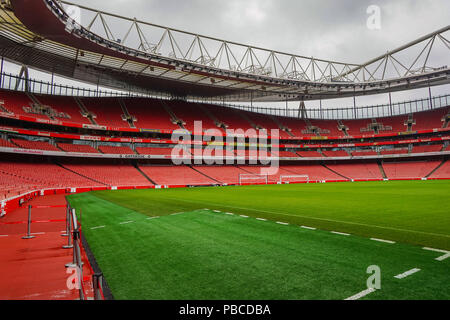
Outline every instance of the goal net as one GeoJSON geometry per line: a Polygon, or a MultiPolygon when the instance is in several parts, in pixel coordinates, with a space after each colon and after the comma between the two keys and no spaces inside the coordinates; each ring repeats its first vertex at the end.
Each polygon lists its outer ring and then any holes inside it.
{"type": "Polygon", "coordinates": [[[308,183],[310,182],[309,177],[308,175],[281,175],[279,181],[280,184],[299,183],[308,183]]]}
{"type": "Polygon", "coordinates": [[[239,174],[239,185],[245,184],[260,183],[264,184],[268,184],[268,175],[254,174],[239,174]]]}

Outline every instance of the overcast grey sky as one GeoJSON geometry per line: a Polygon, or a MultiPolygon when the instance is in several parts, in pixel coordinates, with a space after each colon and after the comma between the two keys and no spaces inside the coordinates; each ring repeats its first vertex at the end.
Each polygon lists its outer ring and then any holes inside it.
{"type": "MultiPolygon", "coordinates": [[[[225,0],[71,0],[76,3],[114,13],[213,37],[296,54],[353,63],[362,63],[419,37],[448,25],[450,20],[450,0],[225,0]],[[370,5],[378,5],[381,10],[381,30],[368,30],[366,23],[369,16],[366,11],[370,5]]],[[[358,105],[386,102],[385,97],[358,98],[358,105]]],[[[433,88],[433,94],[450,93],[449,86],[433,88]]],[[[416,93],[409,93],[404,97],[426,97],[426,91],[420,90],[416,93]]],[[[442,65],[450,64],[448,51],[442,58],[442,65]]],[[[336,102],[341,105],[347,103],[348,99],[336,102]]],[[[402,94],[396,94],[396,100],[402,99],[402,94]]],[[[90,17],[82,17],[82,24],[87,24],[84,20],[90,17]]]]}

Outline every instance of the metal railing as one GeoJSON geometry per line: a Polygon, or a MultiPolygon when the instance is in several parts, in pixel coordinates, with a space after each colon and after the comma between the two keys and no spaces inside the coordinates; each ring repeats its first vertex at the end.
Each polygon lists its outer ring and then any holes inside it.
{"type": "MultiPolygon", "coordinates": [[[[307,119],[332,120],[367,119],[389,117],[430,110],[448,106],[450,105],[450,94],[433,97],[400,102],[396,102],[388,104],[358,107],[334,108],[306,108],[307,119]]],[[[154,92],[145,93],[130,91],[126,92],[101,89],[92,89],[65,85],[32,79],[25,80],[16,75],[4,73],[0,75],[0,88],[2,89],[51,95],[83,97],[141,97],[168,100],[172,99],[171,95],[154,92]]],[[[204,103],[262,114],[276,116],[295,118],[300,118],[302,111],[298,108],[282,108],[238,105],[213,101],[209,98],[201,99],[198,98],[187,101],[194,103],[204,103]]]]}
{"type": "MultiPolygon", "coordinates": [[[[359,107],[335,108],[306,108],[307,119],[315,120],[346,120],[365,119],[389,117],[402,115],[441,108],[450,105],[450,94],[447,95],[437,96],[431,98],[426,98],[389,104],[359,107]]],[[[300,118],[302,111],[298,108],[294,109],[280,108],[270,108],[223,104],[223,106],[246,111],[263,114],[277,116],[295,118],[300,118]]]]}

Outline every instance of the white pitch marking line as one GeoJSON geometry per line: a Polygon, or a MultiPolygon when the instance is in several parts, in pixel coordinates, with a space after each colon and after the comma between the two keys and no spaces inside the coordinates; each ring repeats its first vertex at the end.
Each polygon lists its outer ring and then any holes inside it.
{"type": "Polygon", "coordinates": [[[301,226],[301,228],[311,230],[318,230],[316,228],[305,226],[301,226]]]}
{"type": "Polygon", "coordinates": [[[420,271],[421,271],[421,269],[415,268],[413,269],[412,269],[401,274],[394,276],[394,278],[401,279],[405,278],[411,275],[420,271]]]}
{"type": "Polygon", "coordinates": [[[373,288],[369,288],[357,294],[346,299],[344,300],[357,300],[368,295],[368,294],[372,293],[376,291],[377,290],[373,288]]]}
{"type": "Polygon", "coordinates": [[[185,213],[183,212],[179,212],[177,213],[170,214],[173,216],[176,215],[180,215],[185,213]]]}
{"type": "Polygon", "coordinates": [[[125,222],[118,223],[121,225],[133,223],[135,221],[127,221],[125,222]]]}
{"type": "Polygon", "coordinates": [[[278,222],[278,221],[275,223],[282,225],[289,225],[289,223],[282,222],[278,222]]]}
{"type": "Polygon", "coordinates": [[[213,212],[218,213],[222,212],[218,210],[213,210],[213,212]]]}
{"type": "Polygon", "coordinates": [[[248,216],[244,215],[240,215],[240,217],[246,218],[250,218],[248,216]]]}
{"type": "Polygon", "coordinates": [[[267,219],[261,218],[256,218],[256,220],[263,221],[267,221],[267,219]]]}
{"type": "Polygon", "coordinates": [[[105,228],[105,226],[98,226],[96,227],[92,227],[91,230],[100,229],[101,228],[105,228]]]}
{"type": "Polygon", "coordinates": [[[339,232],[333,231],[331,231],[331,233],[344,236],[350,236],[350,234],[346,233],[339,232]]]}
{"type": "Polygon", "coordinates": [[[441,261],[442,261],[448,258],[450,258],[450,251],[438,249],[431,248],[425,247],[422,249],[426,250],[440,253],[444,253],[444,255],[437,258],[434,260],[441,261]]]}
{"type": "Polygon", "coordinates": [[[395,242],[393,241],[381,239],[375,238],[370,238],[370,240],[381,242],[391,244],[395,244],[395,242]]]}
{"type": "Polygon", "coordinates": [[[154,216],[156,217],[151,217],[147,218],[147,220],[151,220],[159,218],[159,216],[154,216]]]}
{"type": "Polygon", "coordinates": [[[229,215],[235,215],[233,213],[227,212],[224,214],[229,215]]]}

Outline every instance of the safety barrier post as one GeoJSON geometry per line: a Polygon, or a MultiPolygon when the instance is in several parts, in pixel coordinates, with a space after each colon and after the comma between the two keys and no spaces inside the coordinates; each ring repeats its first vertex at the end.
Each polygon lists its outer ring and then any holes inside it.
{"type": "Polygon", "coordinates": [[[69,204],[67,204],[66,211],[66,230],[64,234],[61,234],[61,236],[66,237],[66,236],[69,237],[70,235],[70,228],[69,224],[70,216],[70,208],[69,204]]]}
{"type": "Polygon", "coordinates": [[[101,273],[96,273],[92,275],[92,280],[94,292],[94,299],[97,300],[103,300],[103,298],[101,290],[102,290],[103,274],[101,273]]]}
{"type": "Polygon", "coordinates": [[[85,300],[85,296],[83,288],[83,263],[81,257],[81,253],[79,244],[80,240],[80,234],[78,226],[73,232],[73,237],[74,249],[76,264],[77,269],[78,273],[78,278],[79,288],[80,300],[85,300]]]}
{"type": "Polygon", "coordinates": [[[36,237],[34,236],[32,236],[31,233],[31,211],[32,207],[30,204],[28,207],[28,214],[27,231],[27,235],[21,238],[24,239],[32,239],[36,237]]]}
{"type": "MultiPolygon", "coordinates": [[[[68,221],[68,225],[67,228],[69,236],[68,237],[68,241],[67,245],[64,245],[63,248],[65,249],[69,249],[73,248],[72,237],[70,235],[72,228],[72,224],[73,218],[72,220],[70,214],[71,210],[69,208],[68,213],[69,217],[68,221]]],[[[73,224],[75,230],[75,220],[73,224]]],[[[72,209],[74,213],[74,211],[76,210],[72,209]]]]}

